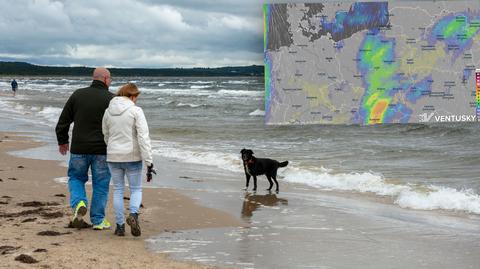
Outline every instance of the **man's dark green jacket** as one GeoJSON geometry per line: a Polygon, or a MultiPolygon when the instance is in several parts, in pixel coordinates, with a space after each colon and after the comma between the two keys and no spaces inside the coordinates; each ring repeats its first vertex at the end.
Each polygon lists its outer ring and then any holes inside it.
{"type": "Polygon", "coordinates": [[[106,155],[106,146],[102,131],[102,119],[105,111],[108,106],[110,101],[114,95],[108,91],[108,86],[104,83],[94,79],[90,87],[79,89],[74,92],[69,98],[64,107],[56,127],[56,132],[58,144],[60,145],[69,143],[69,129],[72,122],[74,123],[72,134],[72,141],[70,149],[71,153],[78,154],[91,154],[106,155]]]}

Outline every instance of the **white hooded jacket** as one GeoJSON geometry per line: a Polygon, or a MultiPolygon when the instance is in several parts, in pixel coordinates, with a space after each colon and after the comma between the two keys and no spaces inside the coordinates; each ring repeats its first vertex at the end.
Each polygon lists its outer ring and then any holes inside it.
{"type": "Polygon", "coordinates": [[[153,163],[152,154],[148,125],[142,109],[135,105],[133,101],[126,97],[119,96],[112,99],[104,115],[102,123],[102,130],[107,148],[107,161],[112,162],[128,162],[144,160],[147,166],[153,163]]]}

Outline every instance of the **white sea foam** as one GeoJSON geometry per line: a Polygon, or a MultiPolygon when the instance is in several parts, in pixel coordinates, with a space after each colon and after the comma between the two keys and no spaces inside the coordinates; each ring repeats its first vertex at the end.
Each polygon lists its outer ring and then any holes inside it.
{"type": "Polygon", "coordinates": [[[213,166],[219,167],[230,171],[237,172],[244,171],[241,168],[241,163],[238,155],[234,154],[217,152],[211,152],[200,149],[196,150],[192,149],[188,149],[175,143],[159,141],[154,141],[154,148],[156,148],[152,151],[156,154],[164,157],[177,159],[188,163],[201,164],[207,164],[213,166]]]}
{"type": "Polygon", "coordinates": [[[85,86],[83,85],[73,84],[64,84],[44,83],[27,83],[27,84],[20,88],[20,92],[23,89],[34,91],[45,92],[72,92],[77,89],[85,86]]]}
{"type": "Polygon", "coordinates": [[[202,89],[209,88],[212,86],[208,85],[193,85],[189,87],[192,89],[202,89]]]}
{"type": "MultiPolygon", "coordinates": [[[[381,174],[372,172],[335,173],[331,170],[323,167],[318,168],[306,167],[299,167],[292,162],[285,168],[279,169],[279,175],[283,181],[305,185],[323,190],[332,191],[348,191],[364,193],[372,193],[381,196],[388,196],[393,198],[394,203],[403,208],[408,208],[420,210],[447,210],[462,211],[476,214],[480,214],[480,196],[472,190],[459,190],[452,188],[432,185],[428,186],[416,186],[412,184],[396,184],[388,182],[381,174]]],[[[212,152],[205,149],[186,149],[185,147],[170,143],[158,142],[156,145],[155,153],[164,157],[173,158],[189,163],[209,165],[234,172],[243,172],[242,164],[238,154],[216,152],[212,152]]]]}
{"type": "Polygon", "coordinates": [[[248,114],[251,116],[265,116],[265,111],[258,109],[256,109],[256,110],[248,114]]]}
{"type": "Polygon", "coordinates": [[[172,95],[175,96],[207,96],[209,95],[213,92],[211,91],[199,89],[190,89],[170,88],[157,89],[153,88],[142,88],[141,91],[148,94],[172,95]]]}
{"type": "Polygon", "coordinates": [[[263,96],[264,92],[262,91],[257,91],[239,90],[230,90],[222,89],[217,92],[218,95],[233,96],[263,96]]]}
{"type": "Polygon", "coordinates": [[[60,115],[62,110],[61,108],[48,106],[43,108],[35,106],[30,107],[30,106],[19,104],[16,101],[24,99],[21,95],[14,98],[12,97],[5,97],[1,98],[0,103],[0,110],[6,111],[9,115],[13,113],[17,115],[23,115],[25,120],[33,121],[51,126],[56,123],[60,115]],[[40,120],[44,118],[44,121],[40,120]]]}
{"type": "Polygon", "coordinates": [[[39,110],[38,114],[46,119],[50,122],[52,123],[56,123],[62,111],[62,109],[61,108],[48,106],[49,107],[44,107],[40,112],[39,110]]]}
{"type": "Polygon", "coordinates": [[[162,81],[162,83],[169,84],[180,84],[183,82],[181,81],[162,81]]]}
{"type": "Polygon", "coordinates": [[[293,166],[289,166],[278,174],[285,176],[285,180],[291,182],[304,184],[326,190],[336,190],[360,192],[364,193],[368,192],[383,196],[390,196],[394,198],[394,203],[403,208],[407,208],[423,210],[434,210],[438,209],[447,210],[465,211],[471,213],[480,214],[480,196],[471,190],[459,190],[452,188],[432,185],[428,186],[416,186],[411,185],[395,184],[387,182],[381,174],[371,172],[355,173],[343,173],[333,174],[330,170],[324,169],[317,171],[296,168],[293,166]]]}
{"type": "Polygon", "coordinates": [[[248,84],[251,82],[247,80],[228,80],[230,81],[223,82],[221,83],[228,84],[248,84]]]}
{"type": "Polygon", "coordinates": [[[400,193],[395,201],[395,203],[404,208],[409,208],[427,210],[443,209],[446,210],[461,210],[478,214],[480,214],[480,196],[470,189],[464,190],[458,190],[453,188],[436,186],[429,186],[430,191],[426,192],[407,191],[400,193]]]}
{"type": "Polygon", "coordinates": [[[200,80],[191,82],[189,83],[202,84],[212,84],[216,81],[201,81],[200,80]]]}
{"type": "Polygon", "coordinates": [[[184,103],[181,103],[177,104],[177,107],[188,107],[186,106],[193,108],[201,107],[203,105],[196,104],[184,103]]]}

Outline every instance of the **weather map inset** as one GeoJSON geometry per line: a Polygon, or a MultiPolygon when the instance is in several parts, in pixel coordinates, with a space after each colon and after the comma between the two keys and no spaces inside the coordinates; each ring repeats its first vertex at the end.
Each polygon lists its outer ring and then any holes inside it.
{"type": "Polygon", "coordinates": [[[322,3],[265,4],[263,8],[264,21],[265,89],[265,119],[267,124],[358,124],[440,122],[477,121],[477,104],[476,69],[480,68],[480,1],[406,1],[384,2],[329,2],[322,3]]]}

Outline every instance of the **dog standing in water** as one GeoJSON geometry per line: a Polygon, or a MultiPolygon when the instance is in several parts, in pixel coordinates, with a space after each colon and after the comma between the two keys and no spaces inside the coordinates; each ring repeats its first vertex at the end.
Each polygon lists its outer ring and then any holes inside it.
{"type": "Polygon", "coordinates": [[[279,185],[276,178],[277,174],[278,167],[285,167],[288,165],[288,161],[280,162],[271,159],[263,158],[257,158],[253,155],[253,151],[249,149],[242,149],[241,152],[246,178],[246,186],[245,190],[247,190],[249,186],[249,181],[252,176],[254,181],[254,186],[253,191],[256,191],[257,187],[257,176],[262,175],[266,176],[270,184],[269,188],[267,190],[271,190],[273,186],[272,178],[276,185],[276,192],[279,192],[279,185]]]}

